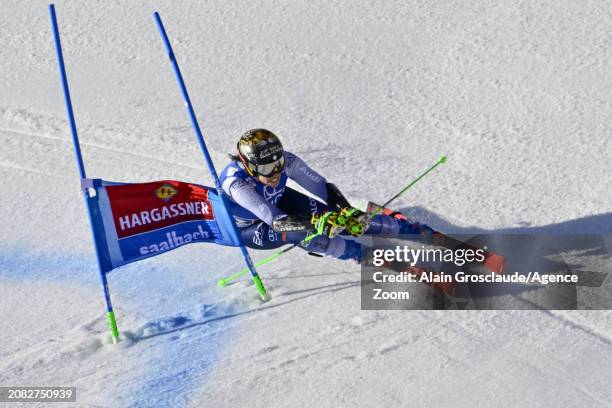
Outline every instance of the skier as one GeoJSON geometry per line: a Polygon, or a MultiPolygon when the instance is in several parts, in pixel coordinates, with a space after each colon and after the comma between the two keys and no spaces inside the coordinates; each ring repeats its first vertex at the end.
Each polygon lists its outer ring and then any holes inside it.
{"type": "MultiPolygon", "coordinates": [[[[330,211],[338,211],[352,207],[336,186],[315,171],[296,155],[284,149],[278,137],[267,129],[252,129],[243,134],[237,144],[237,154],[230,154],[232,162],[223,169],[220,178],[222,188],[229,198],[230,208],[245,245],[255,249],[272,249],[291,243],[298,244],[307,251],[342,259],[361,260],[361,244],[344,236],[329,236],[325,234],[318,235],[309,240],[304,240],[314,232],[311,228],[298,231],[280,231],[273,226],[296,223],[310,224],[311,214],[320,215],[330,211]],[[322,201],[314,199],[286,186],[289,178],[322,201]]],[[[391,235],[428,233],[434,231],[425,225],[413,224],[403,219],[381,214],[369,218],[366,230],[361,233],[391,235]]]]}

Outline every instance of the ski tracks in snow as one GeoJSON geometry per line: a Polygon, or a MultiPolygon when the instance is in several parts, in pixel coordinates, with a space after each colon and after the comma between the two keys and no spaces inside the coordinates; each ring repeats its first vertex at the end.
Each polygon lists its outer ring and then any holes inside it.
{"type": "MultiPolygon", "coordinates": [[[[29,171],[44,175],[48,175],[68,180],[75,173],[73,180],[77,180],[72,142],[67,123],[45,115],[31,113],[25,110],[10,108],[0,108],[0,142],[3,147],[0,165],[12,169],[29,171]]],[[[89,126],[80,132],[80,144],[86,156],[86,165],[91,162],[115,163],[121,169],[126,162],[135,164],[140,160],[140,167],[150,170],[154,169],[181,168],[186,172],[201,171],[201,167],[188,164],[183,161],[173,160],[162,154],[158,157],[142,154],[142,149],[123,150],[110,146],[113,140],[128,140],[132,137],[122,131],[89,126]]],[[[129,179],[133,174],[124,174],[123,179],[129,179]]]]}

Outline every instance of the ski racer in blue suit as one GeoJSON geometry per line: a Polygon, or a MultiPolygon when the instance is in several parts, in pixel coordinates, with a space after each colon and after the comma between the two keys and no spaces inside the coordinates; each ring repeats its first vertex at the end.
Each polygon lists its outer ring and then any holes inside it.
{"type": "MultiPolygon", "coordinates": [[[[293,243],[309,251],[341,259],[361,260],[361,244],[344,236],[336,236],[331,238],[326,235],[319,235],[307,242],[303,241],[312,231],[300,231],[278,232],[273,229],[274,221],[282,220],[292,216],[302,216],[340,210],[351,206],[337,188],[314,170],[295,154],[285,150],[277,136],[265,129],[254,129],[245,133],[238,142],[236,155],[230,155],[233,161],[222,171],[220,178],[223,190],[229,198],[230,209],[246,246],[257,249],[270,249],[293,243]],[[286,186],[289,178],[318,199],[312,198],[286,186]]],[[[405,220],[382,214],[372,217],[364,234],[382,234],[389,235],[422,233],[424,229],[431,230],[427,226],[411,223],[405,220]]]]}

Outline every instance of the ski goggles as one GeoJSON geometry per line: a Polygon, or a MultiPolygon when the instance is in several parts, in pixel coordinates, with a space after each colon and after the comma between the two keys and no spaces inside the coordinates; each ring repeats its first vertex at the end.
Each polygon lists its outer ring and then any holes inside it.
{"type": "Polygon", "coordinates": [[[281,156],[279,160],[266,164],[260,164],[256,165],[251,163],[245,163],[248,168],[253,174],[253,175],[257,175],[265,177],[269,177],[281,172],[284,168],[285,164],[284,156],[281,156]]]}

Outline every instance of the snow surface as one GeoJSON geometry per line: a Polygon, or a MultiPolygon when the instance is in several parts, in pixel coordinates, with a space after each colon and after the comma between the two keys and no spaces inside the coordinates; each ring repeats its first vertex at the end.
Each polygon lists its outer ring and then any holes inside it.
{"type": "MultiPolygon", "coordinates": [[[[338,185],[355,204],[384,200],[445,153],[449,162],[399,200],[397,207],[443,231],[612,232],[611,174],[612,7],[608,1],[468,2],[432,1],[288,2],[259,0],[226,2],[123,1],[58,1],[57,8],[67,68],[88,175],[118,181],[138,182],[169,178],[211,185],[152,17],[154,9],[163,17],[216,166],[221,169],[239,134],[252,127],[267,127],[282,137],[285,145],[338,185]]],[[[237,249],[196,244],[116,270],[108,277],[123,341],[113,346],[108,337],[98,276],[66,120],[46,2],[6,0],[1,3],[0,162],[1,195],[0,266],[0,385],[77,386],[78,406],[89,407],[234,407],[447,406],[584,407],[612,406],[612,312],[507,311],[360,311],[359,267],[335,260],[312,258],[297,249],[260,271],[274,299],[262,305],[248,279],[226,288],[216,288],[215,281],[243,267],[237,249]]],[[[259,260],[267,253],[252,253],[259,260]]]]}

